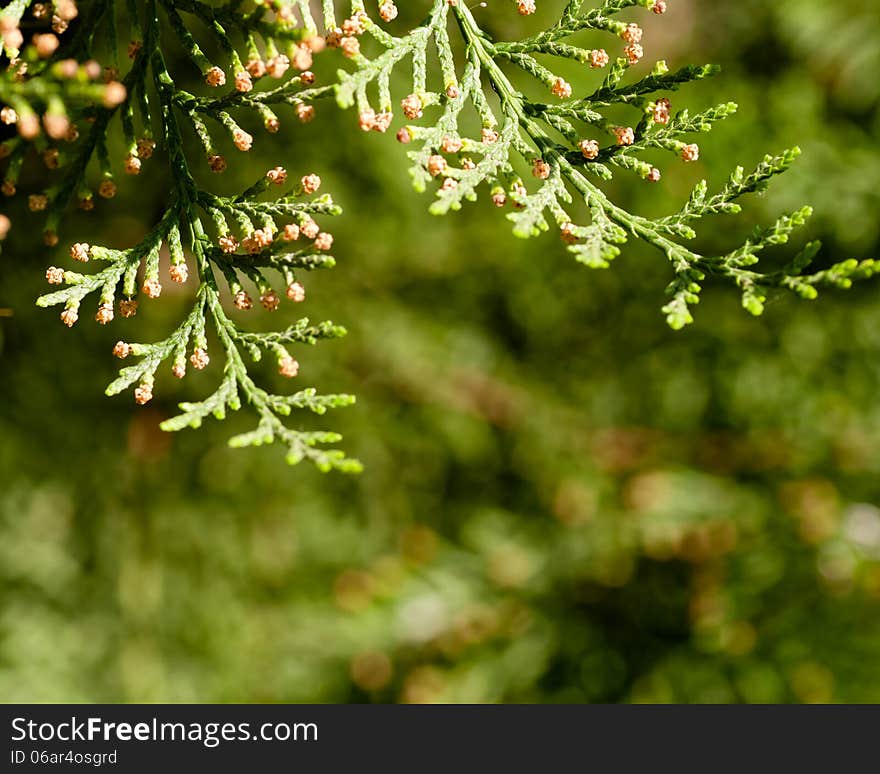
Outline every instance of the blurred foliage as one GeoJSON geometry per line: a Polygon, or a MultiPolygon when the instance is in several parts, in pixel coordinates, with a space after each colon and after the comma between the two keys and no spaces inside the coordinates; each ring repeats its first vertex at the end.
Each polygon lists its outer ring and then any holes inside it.
{"type": "MultiPolygon", "coordinates": [[[[292,161],[320,172],[347,209],[336,228],[340,268],[309,283],[311,317],[330,314],[352,332],[340,345],[302,357],[304,375],[322,389],[358,393],[359,405],[339,417],[351,450],[367,467],[355,480],[288,468],[273,450],[229,451],[222,426],[172,438],[156,428],[182,396],[172,378],[157,383],[155,403],[143,411],[100,393],[115,367],[108,352],[130,322],[68,330],[32,305],[51,255],[34,249],[32,236],[13,230],[4,250],[0,304],[14,313],[0,322],[0,697],[7,701],[877,702],[880,694],[880,310],[875,283],[810,303],[779,298],[759,321],[744,315],[733,290],[707,290],[697,325],[679,334],[666,329],[654,302],[665,281],[665,263],[650,251],[628,249],[610,272],[588,272],[551,240],[516,241],[499,214],[478,206],[443,220],[426,215],[428,199],[409,192],[403,152],[385,137],[360,135],[350,116],[327,106],[314,123],[255,145],[255,169],[292,161]]],[[[675,0],[651,43],[674,65],[718,61],[725,73],[680,98],[699,107],[721,94],[740,103],[743,112],[705,142],[703,161],[650,187],[626,181],[614,195],[637,212],[669,212],[702,174],[717,184],[734,163],[753,164],[768,149],[800,143],[805,155],[779,186],[747,209],[753,219],[808,200],[818,211],[812,234],[826,240],[825,260],[877,256],[880,19],[858,2],[675,0]]],[[[80,215],[68,228],[102,229],[104,242],[129,241],[162,206],[165,191],[134,182],[97,216],[80,215]]],[[[162,334],[180,310],[172,303],[144,306],[137,324],[162,334]]],[[[748,226],[721,221],[702,247],[748,226]]]]}

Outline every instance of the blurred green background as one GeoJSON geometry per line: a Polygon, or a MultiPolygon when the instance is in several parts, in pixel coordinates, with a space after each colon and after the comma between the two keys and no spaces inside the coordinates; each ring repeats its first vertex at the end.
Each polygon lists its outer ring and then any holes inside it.
{"type": "MultiPolygon", "coordinates": [[[[404,152],[391,138],[359,133],[353,115],[326,104],[313,124],[258,137],[250,155],[234,158],[224,184],[234,188],[279,163],[297,175],[316,170],[347,212],[333,223],[339,267],[307,278],[309,302],[271,318],[253,311],[250,325],[280,324],[299,312],[347,325],[348,338],[299,353],[302,384],[358,394],[358,405],[322,419],[367,466],[362,477],[325,476],[305,466],[288,469],[280,449],[229,451],[224,440],[253,419],[243,416],[171,437],[156,428],[179,401],[206,394],[219,372],[159,381],[150,407],[101,394],[116,365],[109,353],[116,339],[150,341],[165,335],[186,306],[185,293],[142,304],[139,317],[102,328],[86,319],[69,332],[51,311],[35,309],[44,267],[65,259],[35,244],[39,227],[14,229],[0,258],[0,304],[15,314],[0,319],[0,698],[6,701],[221,702],[875,702],[880,700],[880,302],[876,282],[810,303],[780,297],[758,321],[743,313],[734,290],[710,287],[689,331],[669,332],[659,311],[669,272],[661,255],[630,245],[610,271],[591,272],[575,264],[554,237],[518,242],[500,213],[483,202],[444,220],[426,215],[429,199],[410,192],[404,152]]],[[[696,108],[733,98],[742,112],[703,141],[702,161],[688,167],[666,161],[663,184],[651,187],[623,174],[609,189],[617,201],[648,214],[673,211],[702,175],[718,186],[735,164],[754,165],[765,153],[800,144],[805,156],[765,197],[752,197],[742,217],[705,224],[698,248],[730,248],[758,222],[807,202],[817,209],[808,234],[826,241],[822,260],[879,255],[880,16],[863,2],[671,0],[667,17],[634,14],[646,28],[647,59],[722,63],[723,75],[675,95],[674,106],[696,108]]],[[[118,199],[70,219],[61,240],[130,245],[163,208],[166,191],[159,160],[135,181],[122,179],[118,199]]],[[[493,33],[510,38],[524,29],[511,5],[498,0],[477,13],[493,33]]],[[[19,197],[2,205],[18,225],[29,222],[19,197]]],[[[414,17],[421,3],[402,3],[402,25],[414,17]]]]}

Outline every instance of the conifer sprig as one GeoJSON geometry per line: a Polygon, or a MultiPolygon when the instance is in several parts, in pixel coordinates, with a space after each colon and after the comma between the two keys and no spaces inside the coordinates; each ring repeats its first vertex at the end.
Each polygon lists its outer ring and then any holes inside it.
{"type": "MultiPolygon", "coordinates": [[[[810,261],[796,260],[783,271],[749,271],[766,245],[780,244],[810,216],[806,207],[753,234],[745,244],[725,255],[703,256],[684,244],[697,236],[692,224],[706,215],[740,212],[737,198],[763,189],[770,178],[784,171],[801,152],[796,148],[765,158],[749,176],[738,168],[722,191],[710,197],[703,180],[680,212],[656,221],[625,210],[609,199],[599,184],[612,178],[615,168],[633,172],[652,184],[661,179],[661,170],[641,158],[644,151],[660,149],[688,163],[698,160],[701,151],[690,136],[711,131],[714,124],[735,114],[738,105],[728,101],[693,116],[687,109],[673,113],[668,95],[685,84],[717,74],[719,67],[690,65],[671,72],[663,60],[655,62],[648,75],[633,79],[627,76],[644,59],[643,30],[638,24],[614,18],[620,12],[640,5],[659,16],[667,10],[664,0],[608,0],[593,8],[587,2],[569,1],[557,23],[543,33],[518,41],[492,41],[465,3],[436,0],[423,24],[399,38],[390,35],[371,19],[362,2],[351,3],[350,34],[370,34],[378,43],[380,52],[371,58],[350,44],[349,54],[357,69],[340,72],[335,96],[342,107],[358,106],[361,129],[387,130],[395,104],[389,88],[395,68],[412,62],[412,92],[399,102],[406,118],[413,122],[398,132],[400,142],[421,146],[410,152],[412,178],[418,192],[439,181],[431,213],[444,214],[476,199],[484,186],[497,206],[510,206],[515,235],[526,239],[555,227],[575,259],[593,268],[606,268],[632,237],[660,249],[669,261],[675,277],[667,288],[670,301],[663,309],[669,324],[678,330],[693,321],[692,309],[708,276],[732,282],[741,290],[744,308],[760,315],[768,291],[787,288],[804,298],[815,298],[819,286],[843,287],[879,271],[876,261],[843,261],[824,271],[804,275],[810,261]],[[585,69],[608,70],[603,82],[590,92],[555,75],[551,62],[559,58],[579,62],[585,69]],[[613,58],[605,49],[585,49],[568,40],[587,29],[607,33],[621,40],[621,55],[613,58]],[[554,101],[533,101],[518,84],[518,74],[542,84],[554,101]],[[426,84],[432,44],[445,87],[442,92],[429,91],[426,84]],[[449,40],[450,20],[454,20],[465,45],[466,61],[457,67],[449,40]],[[631,127],[609,121],[602,110],[619,104],[635,110],[631,127]],[[480,137],[467,136],[469,113],[475,113],[481,123],[480,137]],[[525,162],[537,183],[532,188],[519,172],[525,162]],[[493,108],[487,94],[496,94],[499,105],[493,108]],[[378,92],[378,103],[371,101],[369,88],[378,92]]],[[[523,16],[535,12],[535,2],[516,3],[523,16]]],[[[339,29],[340,45],[345,50],[345,29],[339,29]]]]}
{"type": "MultiPolygon", "coordinates": [[[[135,316],[141,295],[153,299],[161,295],[160,253],[167,249],[170,280],[186,284],[193,267],[197,286],[190,312],[166,339],[152,343],[118,342],[112,351],[120,359],[135,359],[106,390],[111,396],[133,387],[137,404],[151,401],[159,368],[166,362],[176,377],[184,378],[188,367],[202,370],[210,364],[209,335],[214,337],[225,364],[218,389],[202,402],[181,404],[181,414],[161,424],[170,431],[199,426],[209,415],[221,419],[247,402],[259,417],[257,429],[231,439],[233,447],[279,442],[287,446],[289,463],[308,459],[324,470],[356,471],[361,466],[338,449],[323,447],[341,440],[336,433],[291,429],[282,421],[296,410],[319,414],[354,402],[349,395],[320,395],[312,387],[285,396],[258,387],[247,362],[273,358],[282,377],[295,378],[301,367],[290,350],[344,335],[344,329],[327,321],[313,326],[305,318],[282,331],[255,334],[241,328],[223,301],[217,275],[225,279],[233,306],[243,313],[254,306],[245,285],[255,286],[264,309],[275,312],[282,299],[273,287],[272,275],[282,278],[290,301],[303,302],[306,290],[298,278],[305,272],[334,265],[331,235],[321,230],[316,219],[340,213],[329,195],[318,195],[321,179],[312,174],[291,185],[284,167],[274,168],[237,196],[219,196],[197,182],[183,133],[191,130],[202,144],[212,171],[222,172],[226,165],[207,123],[211,119],[245,153],[254,139],[237,124],[231,111],[251,108],[260,114],[268,131],[278,131],[278,118],[261,103],[232,98],[200,99],[178,88],[165,63],[163,18],[211,87],[225,84],[225,73],[204,55],[177,9],[182,5],[206,22],[207,4],[130,4],[129,72],[117,79],[117,57],[107,83],[98,83],[92,52],[102,39],[111,49],[118,35],[116,2],[100,0],[89,8],[89,26],[79,26],[69,46],[86,58],[85,65],[73,60],[53,61],[30,47],[12,57],[22,65],[26,62],[34,77],[2,80],[4,102],[18,106],[9,123],[19,124],[13,153],[22,153],[29,142],[39,148],[55,139],[69,142],[71,149],[58,159],[59,177],[30,209],[47,211],[46,241],[55,244],[62,214],[74,198],[86,211],[96,206],[88,183],[95,166],[100,174],[99,196],[110,199],[115,195],[114,170],[107,148],[107,134],[118,114],[128,154],[123,164],[127,174],[139,174],[160,141],[169,157],[171,189],[164,216],[137,245],[122,250],[76,242],[69,252],[75,261],[100,263],[102,269],[88,274],[52,267],[46,272],[49,282],[63,287],[38,299],[40,307],[63,305],[62,322],[73,327],[88,296],[98,296],[97,322],[108,325],[116,315],[135,316]],[[29,131],[26,118],[43,110],[43,130],[29,131]],[[60,78],[39,79],[38,72],[60,73],[60,78]],[[277,186],[283,195],[269,199],[264,195],[277,186]]],[[[246,25],[251,34],[259,33],[270,58],[268,64],[254,56],[247,71],[225,34],[226,11],[213,18],[212,31],[233,62],[237,95],[252,89],[251,77],[283,77],[289,68],[288,56],[278,53],[276,40],[303,40],[302,31],[278,19],[264,22],[265,9],[246,25]]],[[[79,10],[70,6],[71,22],[79,10]]]]}

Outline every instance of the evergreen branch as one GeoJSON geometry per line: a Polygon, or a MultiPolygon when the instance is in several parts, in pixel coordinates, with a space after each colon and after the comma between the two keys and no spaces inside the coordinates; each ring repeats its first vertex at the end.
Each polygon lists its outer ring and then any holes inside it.
{"type": "MultiPolygon", "coordinates": [[[[64,305],[61,318],[69,327],[76,323],[83,300],[98,293],[97,322],[110,325],[117,313],[130,318],[138,311],[138,275],[142,276],[141,292],[150,299],[160,296],[159,251],[164,243],[170,256],[170,279],[185,284],[194,266],[198,282],[190,311],[167,338],[153,343],[116,343],[114,355],[134,359],[106,389],[111,396],[133,387],[137,404],[152,400],[158,369],[169,360],[175,377],[184,378],[189,364],[198,371],[209,366],[209,332],[214,331],[225,359],[222,378],[215,392],[199,403],[182,403],[182,414],[161,425],[170,431],[199,426],[208,415],[220,418],[247,402],[259,416],[257,432],[232,439],[235,446],[279,440],[286,445],[290,463],[308,459],[324,470],[357,471],[360,465],[337,449],[319,448],[340,438],[334,433],[292,429],[280,421],[297,410],[317,414],[353,403],[348,395],[320,395],[311,387],[286,396],[257,387],[241,353],[258,362],[266,353],[276,361],[280,375],[294,379],[301,368],[289,349],[344,335],[346,330],[329,322],[312,325],[305,319],[276,332],[254,333],[241,329],[224,310],[214,271],[219,271],[227,281],[236,307],[244,312],[254,306],[243,283],[255,283],[263,307],[273,312],[281,302],[264,270],[276,271],[286,284],[288,299],[301,303],[306,290],[297,279],[298,271],[333,266],[335,260],[327,254],[333,240],[315,221],[341,212],[328,195],[315,196],[322,183],[316,175],[308,175],[270,201],[262,198],[270,188],[287,184],[287,172],[278,166],[237,196],[220,196],[198,186],[191,172],[180,121],[190,124],[217,172],[225,166],[200,115],[208,116],[229,131],[240,150],[246,151],[254,140],[240,129],[229,110],[251,108],[265,116],[265,107],[259,101],[196,98],[178,89],[166,66],[157,3],[153,0],[146,5],[143,21],[136,12],[130,25],[143,36],[131,50],[132,65],[121,83],[107,85],[75,80],[71,89],[49,64],[42,80],[0,80],[0,99],[18,104],[22,111],[12,117],[23,140],[42,139],[29,137],[30,101],[44,103],[46,129],[56,96],[65,100],[57,111],[64,121],[53,134],[69,134],[77,119],[90,117],[91,126],[61,178],[38,208],[48,210],[50,225],[54,226],[72,195],[90,203],[86,180],[96,162],[103,177],[99,193],[108,199],[115,193],[106,136],[117,113],[128,150],[126,172],[137,175],[156,147],[148,128],[158,124],[168,154],[172,193],[164,215],[139,244],[121,251],[77,242],[70,250],[71,257],[81,262],[102,261],[106,267],[88,275],[51,266],[46,279],[64,288],[38,298],[38,306],[64,305]],[[147,135],[135,139],[134,105],[140,108],[147,135]],[[152,87],[158,97],[154,107],[145,97],[152,87]],[[205,217],[214,229],[213,241],[203,224],[205,217]]],[[[237,93],[245,94],[244,68],[225,31],[237,21],[224,11],[198,2],[162,3],[161,7],[174,35],[210,85],[223,85],[223,71],[206,57],[179,11],[192,13],[205,22],[232,61],[237,93]]],[[[305,34],[285,35],[283,25],[260,22],[259,30],[280,39],[305,40],[305,34]]],[[[98,18],[114,41],[118,34],[110,0],[98,18]]],[[[75,41],[87,57],[100,28],[75,41]]],[[[273,66],[282,74],[287,57],[278,54],[273,66]]],[[[15,151],[23,155],[26,143],[18,142],[15,151]]]]}
{"type": "MultiPolygon", "coordinates": [[[[64,287],[37,299],[40,306],[63,305],[62,320],[72,327],[87,296],[98,294],[97,322],[137,313],[139,293],[154,299],[160,295],[159,252],[168,247],[171,281],[186,283],[193,268],[197,286],[191,310],[169,337],[152,344],[116,344],[116,355],[138,357],[109,388],[112,394],[134,385],[138,403],[150,401],[158,367],[168,359],[176,376],[208,365],[208,332],[218,340],[226,362],[218,389],[203,402],[182,404],[183,413],[163,426],[174,431],[249,404],[259,416],[256,430],[234,439],[235,446],[282,441],[291,460],[310,459],[322,468],[354,469],[357,465],[336,450],[320,451],[320,444],[337,442],[335,434],[290,429],[280,421],[296,408],[316,412],[348,404],[353,399],[303,390],[285,398],[258,387],[245,367],[242,352],[257,362],[267,353],[276,359],[280,374],[293,378],[300,366],[287,349],[342,335],[345,330],[328,322],[313,326],[306,319],[271,333],[246,333],[225,312],[216,275],[225,279],[234,307],[243,313],[255,306],[246,287],[253,286],[264,309],[275,312],[282,299],[272,285],[279,276],[291,301],[301,302],[306,294],[298,273],[334,266],[333,239],[316,221],[340,213],[314,173],[291,182],[284,167],[275,167],[237,195],[220,195],[195,182],[183,134],[191,132],[217,174],[228,166],[218,147],[225,140],[246,154],[256,140],[239,123],[243,114],[257,115],[268,132],[278,132],[282,121],[273,109],[291,105],[300,121],[312,121],[317,103],[332,96],[341,108],[356,107],[361,130],[387,132],[398,103],[408,123],[396,133],[399,142],[409,145],[413,186],[420,192],[436,185],[430,212],[443,215],[488,192],[494,206],[507,207],[515,236],[527,239],[554,228],[576,260],[592,268],[606,268],[631,238],[652,246],[666,258],[672,274],[663,312],[673,329],[689,324],[706,278],[735,285],[748,312],[761,313],[769,291],[787,291],[812,299],[820,287],[844,288],[877,272],[874,261],[847,261],[804,275],[819,248],[811,244],[780,271],[758,272],[759,255],[768,247],[785,243],[812,211],[805,206],[754,232],[741,245],[718,255],[702,255],[685,244],[696,237],[695,224],[706,216],[739,213],[741,196],[761,191],[799,156],[797,148],[764,159],[749,175],[739,166],[716,194],[700,181],[678,213],[651,219],[618,206],[601,186],[620,168],[656,184],[662,173],[644,154],[663,149],[685,162],[697,162],[701,148],[691,138],[734,114],[738,106],[728,101],[697,113],[673,109],[668,94],[719,71],[715,65],[689,65],[673,71],[660,59],[644,77],[629,77],[645,56],[640,25],[618,19],[619,12],[638,6],[662,15],[665,0],[570,0],[549,29],[519,41],[492,41],[463,1],[431,0],[422,23],[397,35],[384,28],[398,16],[394,2],[352,0],[345,16],[338,1],[322,0],[320,14],[305,0],[287,4],[208,3],[201,0],[125,2],[130,64],[120,76],[118,0],[94,0],[74,35],[62,35],[79,10],[72,0],[56,3],[52,33],[34,36],[26,46],[19,28],[30,3],[14,0],[1,12],[4,50],[13,63],[0,78],[1,120],[16,127],[17,136],[0,145],[6,164],[2,192],[13,196],[28,151],[37,150],[59,178],[28,199],[31,210],[46,213],[45,242],[55,245],[63,213],[73,200],[86,210],[94,208],[93,179],[100,199],[117,193],[108,135],[119,123],[125,174],[139,174],[160,141],[167,151],[172,190],[165,213],[140,243],[123,251],[77,242],[69,251],[74,260],[105,262],[91,275],[50,266],[46,279],[64,287]],[[163,52],[166,45],[180,46],[205,83],[208,95],[182,90],[167,68],[163,52]],[[335,82],[317,85],[312,62],[325,48],[343,55],[335,82]],[[603,75],[601,81],[570,84],[553,69],[563,60],[603,75]],[[616,49],[585,49],[572,37],[585,29],[609,34],[616,49]],[[633,108],[637,114],[629,126],[612,122],[608,108],[633,108]],[[110,63],[106,78],[93,56],[107,51],[110,63]],[[465,52],[462,60],[449,34],[456,27],[465,52]],[[407,94],[393,94],[404,67],[407,94]],[[523,181],[521,168],[530,168],[533,182],[523,181]]],[[[517,0],[520,14],[534,13],[535,2],[517,0]]],[[[0,217],[0,241],[11,225],[0,217]]]]}

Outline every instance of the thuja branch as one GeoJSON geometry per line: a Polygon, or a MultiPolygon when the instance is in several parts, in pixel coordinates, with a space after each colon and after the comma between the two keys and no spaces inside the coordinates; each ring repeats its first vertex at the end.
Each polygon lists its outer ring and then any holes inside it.
{"type": "MultiPolygon", "coordinates": [[[[762,190],[772,177],[786,170],[800,152],[797,147],[766,158],[748,175],[739,167],[722,190],[710,196],[705,181],[698,184],[682,211],[661,219],[649,219],[616,205],[600,186],[618,170],[631,171],[650,184],[661,181],[661,170],[640,157],[647,150],[667,151],[687,163],[700,159],[700,147],[688,136],[711,130],[713,124],[734,114],[738,106],[728,101],[693,116],[685,109],[673,114],[669,95],[687,83],[717,74],[717,66],[687,66],[671,72],[661,59],[646,74],[633,80],[627,77],[645,58],[642,27],[614,18],[623,10],[640,6],[661,17],[667,10],[666,0],[607,0],[594,7],[576,0],[566,4],[558,22],[545,32],[519,41],[491,41],[466,3],[435,0],[424,23],[399,38],[382,31],[360,3],[352,3],[352,16],[326,38],[356,64],[354,72],[341,72],[335,94],[341,107],[358,106],[361,129],[385,132],[393,123],[392,74],[406,59],[412,63],[412,91],[398,103],[410,123],[396,134],[400,142],[422,146],[409,154],[414,163],[411,173],[417,190],[425,190],[435,178],[439,183],[431,213],[444,214],[478,198],[479,188],[487,189],[495,206],[513,208],[508,216],[518,237],[528,238],[555,227],[570,252],[587,267],[606,268],[630,239],[640,240],[659,250],[668,259],[673,275],[664,312],[673,329],[692,323],[692,309],[708,276],[739,288],[745,309],[760,315],[768,292],[787,289],[806,299],[816,298],[818,286],[846,287],[879,271],[876,261],[844,261],[822,271],[804,273],[819,250],[813,244],[781,272],[752,270],[763,248],[786,242],[793,230],[805,223],[812,211],[806,207],[784,216],[769,227],[756,230],[746,243],[723,255],[702,255],[686,244],[697,236],[692,224],[708,215],[738,213],[742,195],[762,190]],[[553,59],[575,60],[588,71],[608,72],[595,89],[567,82],[552,71],[553,59]],[[576,33],[589,29],[619,38],[622,53],[614,58],[604,48],[586,49],[568,41],[576,33]],[[444,90],[436,94],[426,89],[430,44],[434,45],[444,90]],[[465,62],[457,64],[447,35],[451,15],[465,44],[465,62]],[[546,103],[528,98],[519,84],[522,79],[540,82],[555,100],[546,103]],[[604,111],[614,105],[634,110],[631,126],[607,120],[604,111]],[[479,138],[469,137],[464,127],[470,111],[483,125],[479,138]],[[372,36],[379,51],[371,57],[363,53],[357,37],[372,36]],[[537,184],[532,191],[517,171],[525,162],[537,184]],[[491,108],[487,91],[497,96],[499,109],[491,108]],[[378,93],[378,106],[367,93],[372,85],[378,93]]],[[[394,20],[393,3],[380,3],[379,14],[384,21],[394,20]]],[[[516,3],[520,15],[535,13],[535,2],[522,0],[516,3]]]]}
{"type": "MultiPolygon", "coordinates": [[[[26,117],[44,112],[42,122],[49,138],[66,140],[74,148],[68,159],[52,145],[61,181],[29,200],[33,211],[48,210],[47,243],[57,242],[55,229],[69,200],[75,196],[84,210],[96,206],[87,181],[95,165],[100,173],[99,196],[109,199],[117,193],[106,138],[117,115],[128,152],[123,165],[126,174],[139,175],[159,142],[167,150],[170,197],[164,214],[139,244],[121,251],[78,241],[69,251],[72,259],[85,263],[99,261],[106,267],[92,274],[49,267],[47,281],[63,287],[38,299],[39,306],[62,305],[61,320],[70,327],[78,321],[82,305],[91,294],[99,296],[95,320],[106,326],[119,314],[129,318],[137,313],[140,295],[152,300],[161,296],[160,253],[164,247],[168,254],[168,277],[177,284],[197,280],[191,310],[167,338],[153,343],[116,342],[113,352],[118,358],[134,360],[106,390],[110,396],[133,387],[137,404],[152,401],[159,369],[167,361],[174,376],[183,379],[189,366],[200,371],[211,363],[209,337],[213,336],[225,365],[217,391],[201,402],[181,404],[182,413],[162,424],[164,430],[198,427],[207,416],[221,418],[247,404],[258,414],[257,429],[231,439],[233,447],[279,442],[286,446],[289,463],[308,459],[324,470],[359,471],[360,465],[339,450],[322,448],[341,440],[337,433],[289,428],[283,420],[297,411],[319,414],[354,402],[349,395],[321,395],[311,387],[286,396],[259,387],[248,364],[270,356],[282,377],[297,378],[301,366],[292,351],[346,333],[329,321],[312,326],[305,318],[281,331],[250,333],[241,328],[225,305],[217,275],[225,281],[233,309],[243,313],[255,307],[246,285],[255,286],[262,307],[272,313],[281,305],[281,295],[273,288],[272,273],[284,281],[287,299],[299,304],[306,299],[301,273],[333,266],[331,235],[321,229],[315,219],[340,213],[329,195],[318,195],[321,179],[312,173],[292,184],[284,167],[275,167],[238,195],[220,197],[200,184],[192,173],[184,133],[188,128],[201,143],[215,173],[227,166],[205,121],[214,120],[242,153],[249,150],[254,139],[237,125],[231,109],[256,109],[269,131],[278,131],[278,119],[264,104],[231,98],[197,98],[178,88],[164,61],[162,13],[210,87],[221,87],[226,74],[203,54],[174,4],[149,2],[131,13],[130,69],[122,79],[94,84],[90,61],[62,65],[58,82],[15,79],[4,83],[19,105],[6,111],[3,120],[18,127],[19,146],[47,144],[43,132],[30,126],[26,117]],[[54,111],[45,95],[47,84],[58,91],[54,111]],[[71,78],[87,84],[85,92],[69,88],[71,78]],[[281,196],[266,198],[269,189],[281,189],[281,196]],[[135,133],[138,111],[142,136],[135,133]],[[88,128],[80,140],[79,124],[88,128]]],[[[246,70],[226,37],[222,12],[211,24],[224,49],[233,54],[237,95],[252,90],[251,77],[284,77],[289,67],[288,56],[278,53],[258,70],[252,57],[246,70]]],[[[296,29],[256,18],[249,34],[260,33],[268,50],[277,40],[301,39],[296,29]]],[[[53,72],[52,53],[63,48],[58,36],[49,51],[24,49],[36,71],[53,72]]],[[[107,42],[116,44],[115,3],[103,2],[95,19],[105,19],[107,42]]],[[[69,43],[90,56],[99,25],[84,42],[80,34],[69,43]]],[[[203,18],[209,6],[189,3],[186,7],[203,18]]],[[[79,9],[71,5],[68,15],[75,19],[79,9]]]]}

